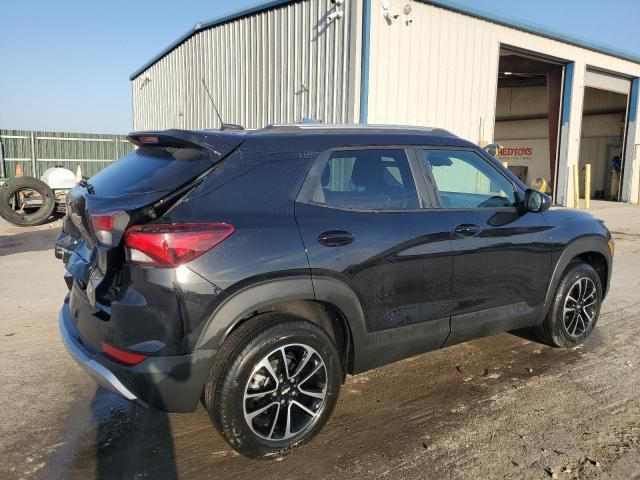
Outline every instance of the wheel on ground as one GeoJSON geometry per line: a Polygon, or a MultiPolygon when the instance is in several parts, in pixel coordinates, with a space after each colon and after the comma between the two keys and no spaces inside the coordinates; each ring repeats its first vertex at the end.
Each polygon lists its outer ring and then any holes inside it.
{"type": "Polygon", "coordinates": [[[549,312],[547,317],[538,330],[540,337],[546,342],[554,346],[570,348],[582,343],[590,335],[598,320],[603,293],[600,278],[592,266],[581,262],[577,262],[570,265],[560,281],[549,312]]]}
{"type": "Polygon", "coordinates": [[[55,199],[53,191],[47,184],[36,178],[23,176],[25,177],[16,177],[4,183],[0,189],[0,216],[12,224],[19,226],[29,226],[38,225],[46,221],[52,215],[55,205],[55,199]]]}
{"type": "Polygon", "coordinates": [[[277,314],[265,314],[240,327],[223,345],[205,387],[203,400],[214,424],[234,449],[249,457],[280,456],[308,441],[323,428],[335,407],[342,380],[342,368],[334,340],[317,325],[277,314]]]}

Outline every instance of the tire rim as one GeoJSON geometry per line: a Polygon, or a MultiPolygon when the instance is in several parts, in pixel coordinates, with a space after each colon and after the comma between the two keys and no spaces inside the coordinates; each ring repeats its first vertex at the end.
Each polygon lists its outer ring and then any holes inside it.
{"type": "Polygon", "coordinates": [[[595,317],[597,305],[597,290],[593,281],[590,278],[584,277],[577,280],[570,289],[565,299],[563,311],[563,320],[566,332],[571,338],[578,338],[584,334],[592,323],[595,317]]]}
{"type": "Polygon", "coordinates": [[[327,373],[325,363],[316,350],[304,344],[288,344],[274,350],[263,358],[254,368],[244,389],[243,404],[244,417],[252,432],[263,439],[274,441],[289,439],[309,428],[315,421],[324,404],[327,390],[327,373]]]}

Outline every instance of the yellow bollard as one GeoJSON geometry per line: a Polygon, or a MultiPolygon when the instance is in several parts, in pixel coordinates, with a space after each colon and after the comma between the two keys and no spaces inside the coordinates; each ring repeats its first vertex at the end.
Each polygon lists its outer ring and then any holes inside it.
{"type": "Polygon", "coordinates": [[[578,209],[580,208],[579,197],[579,174],[578,165],[574,163],[573,168],[573,175],[574,197],[574,208],[578,209]]]}
{"type": "Polygon", "coordinates": [[[590,186],[591,178],[591,165],[586,163],[585,168],[585,184],[584,188],[585,202],[585,209],[589,209],[590,207],[590,194],[591,190],[590,186]]]}

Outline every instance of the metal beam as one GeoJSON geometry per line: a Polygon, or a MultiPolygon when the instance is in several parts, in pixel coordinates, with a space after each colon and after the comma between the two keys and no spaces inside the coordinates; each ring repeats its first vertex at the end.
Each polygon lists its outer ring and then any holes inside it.
{"type": "Polygon", "coordinates": [[[369,85],[369,69],[370,53],[371,31],[371,0],[363,0],[362,39],[361,62],[361,74],[360,97],[360,108],[359,123],[368,124],[368,107],[369,85]]]}
{"type": "Polygon", "coordinates": [[[31,161],[32,169],[31,175],[34,177],[37,177],[36,164],[36,155],[35,140],[35,136],[34,132],[30,132],[31,157],[31,161]]]}
{"type": "Polygon", "coordinates": [[[558,156],[559,132],[560,110],[562,90],[562,69],[553,69],[546,72],[547,86],[547,98],[549,117],[548,123],[549,141],[550,184],[553,190],[555,190],[554,180],[556,176],[556,172],[558,156]]]}
{"type": "Polygon", "coordinates": [[[553,192],[555,202],[563,205],[567,205],[568,181],[568,162],[569,146],[570,140],[569,135],[571,116],[571,109],[574,78],[575,63],[569,63],[565,67],[563,83],[562,108],[559,141],[559,146],[558,163],[555,176],[553,183],[554,187],[553,192]]]}
{"type": "Polygon", "coordinates": [[[625,150],[623,153],[623,167],[620,199],[625,202],[634,202],[635,198],[632,197],[634,188],[633,182],[637,183],[638,174],[633,171],[640,169],[640,163],[635,156],[636,149],[638,142],[637,134],[638,128],[638,110],[640,99],[640,79],[636,78],[632,80],[629,101],[629,105],[625,138],[625,150]]]}
{"type": "Polygon", "coordinates": [[[4,150],[2,141],[0,139],[0,177],[2,178],[6,178],[5,160],[4,157],[4,150]]]}

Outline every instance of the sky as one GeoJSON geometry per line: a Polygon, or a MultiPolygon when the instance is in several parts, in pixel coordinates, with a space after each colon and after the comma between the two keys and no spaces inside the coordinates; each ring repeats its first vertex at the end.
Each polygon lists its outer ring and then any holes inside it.
{"type": "MultiPolygon", "coordinates": [[[[4,1],[0,9],[0,129],[15,129],[102,133],[126,133],[132,129],[131,88],[128,76],[197,23],[255,4],[257,0],[114,0],[107,2],[80,0],[22,0],[4,1]]],[[[640,0],[459,0],[458,2],[501,16],[506,16],[568,35],[629,52],[640,57],[640,41],[637,28],[640,23],[640,0]]]]}

